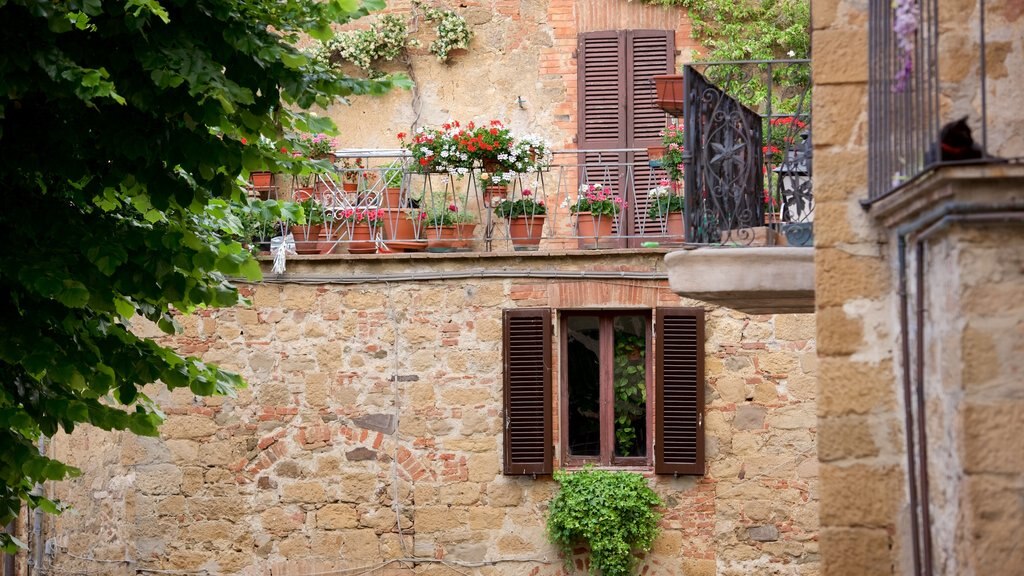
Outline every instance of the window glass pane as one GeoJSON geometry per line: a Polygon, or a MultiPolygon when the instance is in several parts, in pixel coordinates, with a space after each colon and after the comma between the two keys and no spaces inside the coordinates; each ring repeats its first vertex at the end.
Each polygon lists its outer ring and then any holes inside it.
{"type": "Polygon", "coordinates": [[[567,368],[568,392],[568,438],[569,454],[575,456],[600,456],[600,404],[599,400],[600,358],[599,318],[593,316],[570,316],[567,320],[568,331],[567,368]]]}
{"type": "Polygon", "coordinates": [[[615,398],[614,434],[615,456],[646,456],[647,439],[646,434],[647,395],[646,378],[646,325],[644,316],[616,316],[613,323],[614,339],[614,355],[613,390],[615,398]]]}

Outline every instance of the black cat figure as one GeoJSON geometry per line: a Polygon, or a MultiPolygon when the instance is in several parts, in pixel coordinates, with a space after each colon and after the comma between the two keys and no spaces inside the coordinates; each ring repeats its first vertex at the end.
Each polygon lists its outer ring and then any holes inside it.
{"type": "Polygon", "coordinates": [[[936,155],[934,149],[929,151],[929,160],[934,161],[937,155],[942,162],[962,161],[980,159],[986,156],[983,150],[973,139],[971,130],[967,122],[967,115],[962,118],[945,124],[940,131],[939,146],[940,154],[936,155]]]}

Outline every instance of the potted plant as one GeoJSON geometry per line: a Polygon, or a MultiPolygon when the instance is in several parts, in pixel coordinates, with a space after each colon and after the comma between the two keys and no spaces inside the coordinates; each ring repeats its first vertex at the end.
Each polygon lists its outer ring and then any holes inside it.
{"type": "Polygon", "coordinates": [[[303,217],[302,221],[296,220],[289,221],[290,231],[296,243],[296,252],[300,254],[314,254],[319,252],[318,241],[321,228],[324,222],[324,208],[315,198],[308,198],[299,203],[303,217]]]}
{"type": "Polygon", "coordinates": [[[603,576],[631,576],[637,560],[636,553],[649,551],[659,532],[658,525],[660,514],[655,510],[664,504],[640,473],[620,471],[615,472],[588,467],[575,472],[556,470],[552,478],[561,485],[548,506],[547,532],[550,540],[560,548],[567,566],[571,566],[574,550],[582,545],[590,549],[591,573],[599,572],[603,576]]]}
{"type": "Polygon", "coordinates": [[[380,204],[382,208],[398,209],[401,208],[401,196],[403,179],[404,175],[401,168],[387,168],[382,173],[382,179],[384,187],[384,195],[380,204]]]}
{"type": "Polygon", "coordinates": [[[482,193],[481,199],[485,207],[492,207],[506,198],[508,194],[508,187],[515,175],[509,172],[501,172],[491,173],[484,171],[479,176],[482,193]]]}
{"type": "Polygon", "coordinates": [[[568,205],[570,212],[576,216],[576,231],[580,249],[591,249],[600,247],[603,243],[600,239],[610,237],[613,233],[613,223],[625,205],[623,200],[609,191],[600,183],[586,183],[579,187],[577,200],[568,205]]]}
{"type": "Polygon", "coordinates": [[[532,251],[537,249],[541,241],[546,212],[546,206],[543,199],[535,200],[530,189],[523,189],[521,198],[514,200],[502,199],[494,208],[495,215],[508,220],[509,236],[516,251],[532,251]]]}
{"type": "Polygon", "coordinates": [[[685,140],[682,126],[678,125],[670,125],[661,131],[663,149],[661,160],[661,167],[665,170],[668,179],[672,182],[682,182],[684,175],[684,168],[683,157],[685,140]]]}
{"type": "Polygon", "coordinates": [[[659,185],[649,191],[650,205],[647,216],[652,219],[659,219],[663,224],[663,229],[669,236],[680,237],[684,234],[683,215],[685,204],[683,196],[676,193],[672,182],[668,180],[661,180],[659,185]]]}
{"type": "Polygon", "coordinates": [[[248,199],[245,203],[233,204],[232,211],[239,220],[240,230],[239,241],[245,245],[254,253],[269,252],[270,238],[276,235],[282,235],[285,229],[284,221],[302,219],[302,209],[294,202],[271,200],[248,199]]]}
{"type": "Polygon", "coordinates": [[[363,159],[359,158],[342,157],[335,165],[336,170],[340,172],[343,190],[348,193],[353,193],[359,190],[361,181],[365,184],[368,176],[363,159]]]}
{"type": "Polygon", "coordinates": [[[667,113],[676,116],[681,116],[683,113],[684,94],[683,75],[670,74],[672,75],[657,75],[652,78],[655,85],[655,104],[667,113]]]}
{"type": "Polygon", "coordinates": [[[428,244],[428,250],[437,251],[444,251],[469,247],[469,240],[472,236],[475,225],[472,214],[462,211],[453,203],[440,209],[428,209],[424,218],[423,223],[430,228],[425,232],[428,244]]]}
{"type": "Polygon", "coordinates": [[[517,139],[500,120],[491,120],[487,124],[478,126],[473,121],[464,125],[454,120],[443,124],[438,128],[421,128],[413,135],[398,133],[400,144],[412,154],[415,168],[421,172],[454,172],[463,176],[476,167],[490,174],[523,173],[546,166],[551,159],[547,144],[540,137],[529,135],[517,139]]]}
{"type": "Polygon", "coordinates": [[[333,153],[336,146],[335,140],[326,134],[322,133],[314,134],[305,134],[301,136],[298,143],[300,148],[307,157],[315,160],[326,159],[333,157],[333,153]]]}
{"type": "Polygon", "coordinates": [[[430,127],[421,127],[413,134],[399,133],[397,136],[402,147],[409,151],[413,159],[413,168],[420,173],[440,172],[444,173],[453,172],[462,175],[468,174],[473,165],[473,160],[467,151],[468,130],[462,127],[458,121],[452,121],[443,124],[440,128],[430,127]]]}
{"type": "Polygon", "coordinates": [[[376,251],[376,245],[384,220],[384,214],[378,209],[372,207],[350,208],[339,211],[335,217],[337,221],[345,224],[349,229],[349,235],[350,241],[348,247],[350,253],[372,253],[376,251]]]}

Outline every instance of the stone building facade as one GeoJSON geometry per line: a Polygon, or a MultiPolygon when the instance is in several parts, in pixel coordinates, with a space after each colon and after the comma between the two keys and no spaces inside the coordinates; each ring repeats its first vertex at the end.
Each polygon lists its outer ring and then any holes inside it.
{"type": "MultiPolygon", "coordinates": [[[[414,91],[396,90],[383,97],[354,99],[351,106],[339,106],[327,111],[341,129],[341,148],[398,148],[397,134],[416,126],[437,126],[451,119],[484,121],[497,118],[519,133],[535,133],[547,138],[556,149],[577,149],[578,114],[578,40],[581,34],[600,31],[653,29],[673,31],[676,72],[700,48],[690,37],[690,26],[685,10],[619,0],[534,0],[522,1],[497,0],[449,6],[465,17],[475,36],[469,49],[454,55],[448,63],[441,63],[425,49],[431,38],[428,24],[420,20],[415,36],[425,47],[410,50],[409,65],[394,63],[385,66],[385,71],[410,73],[418,85],[414,91]]],[[[389,10],[402,14],[412,13],[408,0],[389,1],[389,10]]]]}
{"type": "MultiPolygon", "coordinates": [[[[185,390],[152,392],[168,416],[158,439],[84,429],[52,440],[53,453],[83,470],[82,477],[53,486],[52,494],[73,506],[47,528],[49,568],[67,573],[130,574],[141,568],[179,573],[304,575],[325,573],[534,575],[567,573],[562,560],[545,534],[546,507],[558,487],[549,476],[510,476],[502,474],[502,311],[542,307],[555,311],[624,309],[642,313],[668,306],[701,306],[668,291],[661,254],[610,251],[572,254],[309,257],[292,261],[287,274],[245,288],[253,306],[180,317],[184,332],[163,342],[240,372],[250,383],[236,398],[199,398],[185,390]]],[[[709,307],[705,317],[705,421],[706,469],[704,476],[655,475],[650,467],[637,467],[666,502],[659,539],[644,560],[646,574],[818,574],[818,484],[815,326],[812,315],[753,316],[709,307]]],[[[554,436],[556,460],[561,458],[558,429],[554,436]]],[[[554,321],[552,347],[562,338],[554,321]]],[[[555,383],[561,368],[555,351],[555,383]]]]}
{"type": "Polygon", "coordinates": [[[1024,529],[1024,440],[1022,371],[1021,244],[1020,212],[1024,198],[1022,116],[1016,97],[1023,87],[1020,72],[1024,56],[1024,3],[941,1],[925,13],[935,20],[939,61],[934,71],[938,84],[938,115],[943,123],[967,115],[976,141],[982,141],[982,107],[986,105],[988,152],[1012,161],[988,166],[945,166],[904,186],[865,209],[861,202],[868,198],[869,162],[887,151],[869,146],[870,91],[869,68],[880,55],[869,46],[870,3],[841,0],[812,1],[814,60],[814,132],[816,300],[820,377],[821,545],[823,572],[831,576],[871,574],[1019,574],[1024,561],[1019,535],[1024,529]],[[984,51],[988,68],[980,68],[984,51]]]}

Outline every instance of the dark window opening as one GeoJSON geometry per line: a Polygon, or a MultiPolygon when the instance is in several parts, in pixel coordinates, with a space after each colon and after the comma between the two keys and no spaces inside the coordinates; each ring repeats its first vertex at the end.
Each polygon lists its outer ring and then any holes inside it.
{"type": "Polygon", "coordinates": [[[648,404],[651,382],[649,377],[648,350],[651,329],[649,314],[625,313],[565,313],[566,344],[564,348],[566,447],[568,460],[580,463],[592,462],[606,464],[641,465],[649,463],[650,441],[651,436],[648,404]]]}

